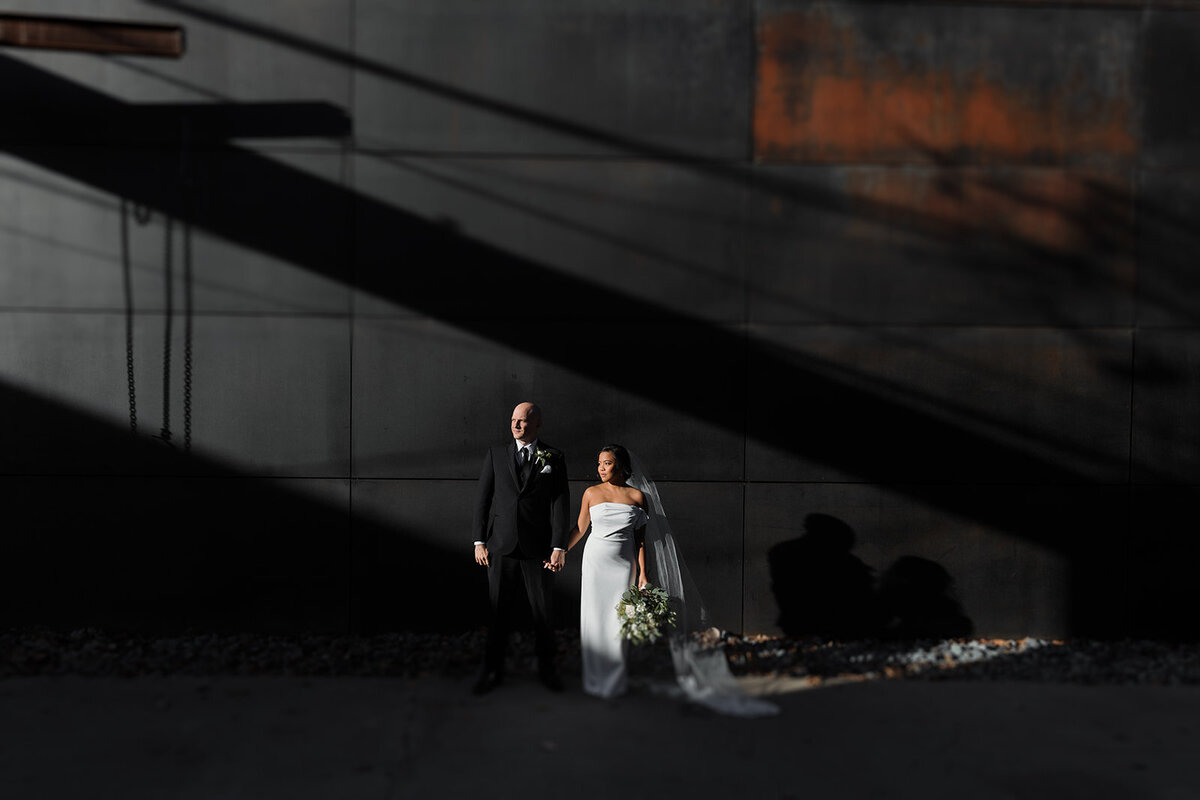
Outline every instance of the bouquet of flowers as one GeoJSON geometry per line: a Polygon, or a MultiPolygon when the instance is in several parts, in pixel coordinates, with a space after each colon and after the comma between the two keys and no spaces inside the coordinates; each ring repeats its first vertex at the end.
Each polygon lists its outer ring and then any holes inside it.
{"type": "Polygon", "coordinates": [[[620,630],[621,637],[635,645],[655,642],[662,637],[665,629],[676,622],[676,613],[669,608],[669,594],[663,589],[648,585],[642,588],[632,587],[623,594],[616,608],[621,623],[620,630]]]}

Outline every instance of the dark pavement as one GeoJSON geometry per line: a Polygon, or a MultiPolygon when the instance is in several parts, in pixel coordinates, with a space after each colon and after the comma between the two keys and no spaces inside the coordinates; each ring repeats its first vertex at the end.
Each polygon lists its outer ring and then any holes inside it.
{"type": "Polygon", "coordinates": [[[0,796],[7,800],[269,798],[339,800],[434,797],[567,798],[655,797],[1055,799],[1200,799],[1200,687],[1107,686],[990,681],[856,681],[814,688],[766,678],[746,685],[752,692],[770,692],[783,708],[778,717],[749,720],[719,716],[643,689],[611,704],[582,695],[576,678],[563,694],[551,694],[531,678],[518,675],[491,695],[472,697],[466,678],[164,677],[29,677],[0,680],[0,796]]]}

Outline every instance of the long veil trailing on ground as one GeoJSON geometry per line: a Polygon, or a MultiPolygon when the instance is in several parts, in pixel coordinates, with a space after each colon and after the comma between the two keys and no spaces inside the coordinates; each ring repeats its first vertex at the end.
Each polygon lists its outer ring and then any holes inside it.
{"type": "Polygon", "coordinates": [[[775,704],[746,695],[732,676],[722,647],[705,648],[694,635],[711,627],[708,613],[677,546],[657,488],[646,472],[644,464],[630,452],[633,474],[627,483],[642,492],[649,506],[645,540],[649,571],[656,585],[667,591],[678,620],[667,636],[679,689],[687,699],[722,713],[746,717],[768,716],[778,713],[779,709],[775,704]]]}

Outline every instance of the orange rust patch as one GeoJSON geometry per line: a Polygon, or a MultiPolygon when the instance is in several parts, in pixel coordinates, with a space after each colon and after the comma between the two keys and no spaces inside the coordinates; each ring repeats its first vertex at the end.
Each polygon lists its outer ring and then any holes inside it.
{"type": "Polygon", "coordinates": [[[793,13],[765,18],[760,29],[754,124],[756,158],[834,162],[939,162],[968,160],[978,162],[1056,162],[1081,154],[1130,158],[1136,150],[1128,92],[1110,98],[1073,83],[1057,82],[1054,87],[1010,86],[985,76],[984,64],[967,72],[933,68],[904,67],[893,57],[861,44],[852,26],[836,24],[824,11],[793,13]]]}
{"type": "Polygon", "coordinates": [[[1132,204],[1130,187],[1119,178],[1098,172],[1085,174],[1054,169],[1025,170],[1001,176],[993,172],[960,169],[917,173],[893,170],[852,171],[846,178],[845,190],[858,202],[868,204],[875,218],[883,216],[910,229],[950,237],[990,236],[1001,237],[1058,253],[1078,253],[1095,247],[1097,225],[1102,225],[1107,246],[1126,252],[1132,237],[1132,204]]]}

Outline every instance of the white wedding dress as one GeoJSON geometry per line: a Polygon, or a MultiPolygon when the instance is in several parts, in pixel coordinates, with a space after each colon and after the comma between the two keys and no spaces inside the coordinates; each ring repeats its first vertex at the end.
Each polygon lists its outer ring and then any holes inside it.
{"type": "Polygon", "coordinates": [[[585,544],[581,568],[580,627],[583,687],[588,694],[609,699],[627,691],[626,646],[620,635],[620,622],[615,608],[625,591],[632,585],[634,578],[636,551],[634,532],[647,524],[648,515],[638,506],[603,501],[590,507],[591,532],[585,544]]]}

